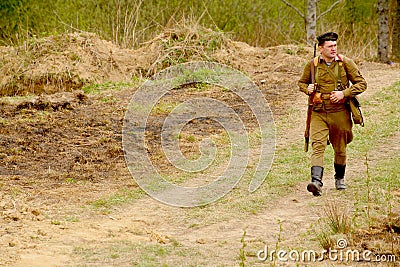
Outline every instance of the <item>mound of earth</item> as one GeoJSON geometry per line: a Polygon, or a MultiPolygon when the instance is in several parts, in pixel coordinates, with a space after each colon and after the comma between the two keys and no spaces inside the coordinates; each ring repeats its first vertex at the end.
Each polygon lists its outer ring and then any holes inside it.
{"type": "Polygon", "coordinates": [[[311,49],[305,47],[291,46],[282,46],[265,49],[252,47],[244,43],[233,41],[221,33],[205,29],[182,27],[183,28],[168,29],[138,49],[125,49],[117,46],[111,42],[103,40],[93,33],[78,33],[64,34],[38,39],[31,39],[23,45],[18,47],[1,47],[2,61],[0,68],[0,96],[28,95],[33,94],[49,94],[80,89],[84,86],[95,83],[122,81],[130,81],[134,78],[141,77],[148,77],[164,68],[178,63],[196,60],[210,60],[226,64],[243,71],[254,77],[258,74],[267,72],[271,74],[263,79],[268,84],[277,82],[281,83],[283,79],[292,79],[289,74],[297,74],[305,59],[311,54],[311,49]],[[285,75],[273,75],[281,72],[285,75]]]}

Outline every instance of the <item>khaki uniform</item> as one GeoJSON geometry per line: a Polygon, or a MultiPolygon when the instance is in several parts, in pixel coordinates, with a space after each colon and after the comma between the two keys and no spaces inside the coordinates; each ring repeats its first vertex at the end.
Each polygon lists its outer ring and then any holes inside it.
{"type": "MultiPolygon", "coordinates": [[[[346,165],[346,147],[353,139],[350,113],[345,103],[330,103],[329,95],[332,91],[337,90],[338,81],[337,83],[338,74],[340,73],[340,79],[343,90],[344,98],[348,99],[365,91],[368,86],[355,63],[349,58],[338,55],[329,67],[322,58],[319,58],[315,71],[315,79],[318,86],[316,90],[322,94],[322,103],[314,105],[311,118],[310,135],[312,150],[311,162],[312,166],[324,166],[324,153],[328,140],[332,144],[335,154],[335,164],[346,165]],[[339,61],[343,62],[340,67],[339,61]],[[338,70],[341,68],[338,72],[334,70],[338,70]]],[[[311,62],[309,61],[305,67],[302,75],[298,83],[301,92],[308,94],[307,86],[311,83],[311,62]]]]}

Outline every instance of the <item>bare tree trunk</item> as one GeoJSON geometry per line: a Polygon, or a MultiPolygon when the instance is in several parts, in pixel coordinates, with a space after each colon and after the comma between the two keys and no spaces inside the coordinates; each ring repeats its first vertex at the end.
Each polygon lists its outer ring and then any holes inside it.
{"type": "Polygon", "coordinates": [[[393,28],[392,54],[394,60],[400,60],[400,0],[397,0],[397,7],[395,15],[393,22],[393,28]]]}
{"type": "Polygon", "coordinates": [[[307,0],[307,17],[296,7],[286,0],[280,0],[283,2],[289,7],[293,8],[304,20],[305,26],[306,26],[307,44],[311,44],[310,45],[314,44],[317,28],[317,20],[318,20],[323,16],[324,16],[330,12],[331,12],[333,8],[343,0],[338,0],[334,3],[326,10],[323,12],[317,17],[317,8],[318,0],[307,0]]]}
{"type": "Polygon", "coordinates": [[[339,4],[342,0],[338,0],[331,5],[328,9],[323,12],[317,17],[317,6],[318,0],[307,0],[307,16],[306,16],[295,6],[286,0],[280,0],[283,2],[288,6],[295,10],[304,20],[305,24],[306,32],[307,43],[311,45],[314,44],[316,37],[316,28],[317,20],[318,20],[323,16],[329,13],[335,6],[339,4]]]}
{"type": "Polygon", "coordinates": [[[388,0],[378,0],[378,60],[382,62],[388,62],[389,46],[389,22],[388,18],[389,10],[389,5],[388,0]]]}
{"type": "Polygon", "coordinates": [[[307,43],[312,45],[315,41],[316,37],[316,27],[317,15],[316,17],[317,9],[317,0],[308,0],[307,6],[307,10],[306,27],[307,43]]]}

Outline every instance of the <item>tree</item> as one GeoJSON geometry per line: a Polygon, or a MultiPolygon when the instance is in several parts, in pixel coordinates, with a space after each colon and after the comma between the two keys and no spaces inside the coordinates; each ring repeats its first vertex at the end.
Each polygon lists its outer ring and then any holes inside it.
{"type": "Polygon", "coordinates": [[[395,16],[393,20],[393,24],[392,47],[392,55],[395,60],[400,60],[400,0],[397,0],[397,6],[395,16]]]}
{"type": "Polygon", "coordinates": [[[306,31],[306,35],[307,43],[311,45],[315,42],[316,36],[316,29],[317,21],[323,16],[329,13],[335,6],[339,4],[342,0],[339,0],[333,3],[328,9],[323,12],[317,17],[317,6],[318,0],[307,0],[307,16],[303,13],[295,6],[286,0],[280,0],[283,2],[288,6],[295,10],[297,14],[298,14],[304,19],[306,31]]]}
{"type": "Polygon", "coordinates": [[[382,62],[388,62],[389,48],[389,15],[388,17],[389,9],[389,1],[387,0],[378,0],[378,60],[382,62]]]}

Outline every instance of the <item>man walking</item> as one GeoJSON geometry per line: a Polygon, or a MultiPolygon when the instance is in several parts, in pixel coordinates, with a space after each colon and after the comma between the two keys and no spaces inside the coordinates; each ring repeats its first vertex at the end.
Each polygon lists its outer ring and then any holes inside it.
{"type": "Polygon", "coordinates": [[[367,84],[360,72],[354,61],[337,53],[337,43],[338,35],[333,32],[328,32],[317,37],[319,56],[306,64],[304,71],[298,83],[300,90],[309,96],[313,100],[310,127],[310,136],[312,148],[311,165],[311,183],[308,184],[307,190],[315,196],[321,195],[323,183],[322,182],[324,166],[324,152],[329,140],[333,147],[334,151],[335,187],[339,190],[347,189],[344,180],[346,164],[346,146],[353,140],[351,115],[348,106],[348,100],[366,90],[367,84]]]}

